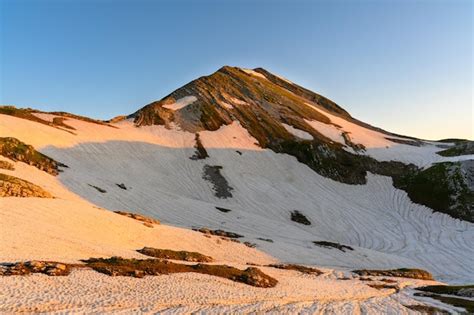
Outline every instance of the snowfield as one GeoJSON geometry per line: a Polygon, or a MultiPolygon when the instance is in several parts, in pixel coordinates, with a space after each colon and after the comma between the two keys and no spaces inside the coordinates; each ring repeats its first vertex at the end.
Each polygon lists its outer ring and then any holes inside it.
{"type": "Polygon", "coordinates": [[[198,99],[194,96],[187,96],[177,100],[176,102],[171,104],[166,104],[162,106],[167,109],[176,110],[174,111],[179,110],[195,102],[198,99]]]}
{"type": "Polygon", "coordinates": [[[466,155],[454,157],[444,157],[435,153],[444,149],[438,145],[446,145],[446,143],[438,143],[431,141],[423,141],[422,146],[417,146],[393,142],[389,138],[397,140],[411,140],[397,136],[392,136],[373,130],[366,128],[325,111],[310,104],[306,103],[310,107],[331,119],[331,124],[326,124],[316,121],[305,120],[309,124],[316,130],[333,141],[345,144],[342,133],[347,132],[354,143],[364,145],[366,149],[366,154],[380,161],[399,161],[407,164],[412,163],[420,167],[429,167],[432,163],[465,160],[470,160],[474,159],[474,155],[466,155]]]}
{"type": "MultiPolygon", "coordinates": [[[[149,312],[172,312],[185,313],[200,311],[243,313],[252,312],[297,313],[379,313],[408,314],[414,313],[403,305],[418,304],[407,289],[397,293],[371,288],[358,280],[337,280],[350,275],[349,270],[364,268],[389,268],[412,267],[426,269],[439,281],[454,283],[474,283],[472,264],[474,260],[474,224],[458,220],[411,202],[406,193],[393,187],[391,178],[369,174],[367,185],[347,185],[322,177],[290,156],[261,148],[237,121],[214,131],[199,132],[200,140],[210,157],[200,160],[189,159],[195,152],[195,135],[175,128],[167,129],[163,126],[135,127],[130,119],[108,126],[67,118],[66,123],[75,128],[75,135],[56,128],[9,116],[0,115],[0,136],[15,137],[68,166],[57,178],[17,161],[14,171],[1,170],[6,174],[17,176],[40,186],[54,195],[56,199],[22,198],[4,198],[0,200],[0,228],[1,262],[38,259],[74,262],[91,257],[146,257],[134,251],[144,246],[195,251],[214,257],[218,262],[245,269],[245,263],[268,264],[279,261],[324,267],[325,274],[319,277],[262,266],[261,270],[279,280],[277,287],[269,289],[256,288],[215,277],[197,274],[179,274],[139,279],[107,276],[88,270],[77,270],[67,277],[49,277],[42,275],[23,277],[0,277],[0,312],[149,312]],[[232,189],[232,198],[217,198],[212,183],[202,177],[204,165],[221,166],[220,172],[232,189]],[[255,249],[191,231],[190,227],[206,227],[244,234],[243,240],[258,245],[255,249]],[[164,224],[149,229],[137,221],[112,213],[109,209],[140,213],[158,219],[164,224]],[[330,241],[352,246],[354,250],[341,250],[316,246],[312,241],[330,241]],[[298,209],[312,224],[304,225],[291,221],[291,213],[298,209]],[[215,209],[216,205],[230,209],[226,214],[215,209]],[[101,193],[89,185],[103,188],[107,193],[101,193]],[[128,188],[124,190],[116,185],[122,183],[128,188]]],[[[436,161],[455,160],[436,155],[441,148],[429,143],[419,147],[396,143],[381,138],[383,134],[357,126],[338,117],[324,113],[356,142],[366,145],[368,154],[379,160],[396,160],[426,166],[436,161]]],[[[311,122],[312,127],[335,141],[340,141],[336,126],[311,122]]],[[[194,102],[190,97],[178,101],[170,108],[176,110],[194,102]]],[[[398,279],[400,285],[409,287],[424,281],[398,279]]],[[[474,159],[472,154],[461,159],[474,159]]]]}

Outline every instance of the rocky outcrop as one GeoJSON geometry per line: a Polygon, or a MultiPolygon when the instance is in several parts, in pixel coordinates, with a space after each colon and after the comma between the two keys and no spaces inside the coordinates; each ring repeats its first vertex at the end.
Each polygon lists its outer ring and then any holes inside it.
{"type": "Polygon", "coordinates": [[[125,216],[138,221],[143,222],[143,226],[144,225],[151,228],[155,225],[159,225],[160,223],[160,221],[156,219],[151,218],[146,216],[134,213],[122,211],[113,211],[116,213],[120,215],[125,216]]]}
{"type": "Polygon", "coordinates": [[[21,179],[16,177],[3,174],[0,173],[0,197],[29,197],[50,198],[54,197],[49,193],[40,187],[27,181],[21,179]]]}
{"type": "Polygon", "coordinates": [[[334,248],[344,252],[347,250],[353,251],[354,250],[352,247],[333,242],[323,241],[313,241],[314,244],[321,247],[330,248],[334,248]]]}
{"type": "Polygon", "coordinates": [[[298,223],[305,225],[311,225],[311,223],[307,217],[299,211],[297,210],[295,210],[291,212],[291,220],[298,223]]]}
{"type": "Polygon", "coordinates": [[[10,170],[14,170],[14,165],[11,163],[7,161],[1,161],[0,159],[0,169],[10,170]]]}
{"type": "Polygon", "coordinates": [[[207,235],[211,235],[224,237],[231,238],[236,239],[234,238],[239,238],[244,237],[241,235],[233,232],[229,232],[222,230],[213,230],[206,228],[201,228],[197,229],[192,229],[194,230],[202,233],[207,235]]]}
{"type": "Polygon", "coordinates": [[[60,263],[56,262],[40,261],[28,261],[26,262],[20,262],[12,263],[0,264],[0,276],[16,276],[27,275],[33,273],[40,273],[45,274],[49,276],[64,276],[68,275],[71,271],[71,267],[67,264],[60,263]]]}
{"type": "Polygon", "coordinates": [[[54,160],[51,158],[35,150],[33,146],[26,144],[15,138],[9,137],[0,138],[0,155],[8,158],[14,161],[19,161],[33,166],[52,175],[57,175],[61,171],[59,167],[67,167],[67,166],[54,160]]]}

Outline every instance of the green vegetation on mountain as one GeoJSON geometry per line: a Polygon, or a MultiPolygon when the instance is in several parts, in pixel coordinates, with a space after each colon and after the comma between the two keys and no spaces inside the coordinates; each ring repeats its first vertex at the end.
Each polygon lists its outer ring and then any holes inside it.
{"type": "Polygon", "coordinates": [[[448,157],[451,156],[456,156],[474,154],[474,141],[458,141],[455,145],[447,149],[437,152],[439,155],[448,157]]]}
{"type": "Polygon", "coordinates": [[[465,171],[469,170],[468,164],[473,162],[471,161],[451,163],[451,162],[437,163],[426,169],[408,173],[394,180],[394,184],[397,188],[405,190],[412,201],[416,203],[422,204],[436,211],[448,214],[455,218],[474,222],[474,192],[470,187],[465,171]]]}

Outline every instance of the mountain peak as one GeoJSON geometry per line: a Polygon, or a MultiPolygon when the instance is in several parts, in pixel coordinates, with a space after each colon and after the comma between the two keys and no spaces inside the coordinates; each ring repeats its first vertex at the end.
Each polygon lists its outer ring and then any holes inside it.
{"type": "Polygon", "coordinates": [[[130,116],[134,118],[137,125],[168,125],[173,122],[177,124],[184,130],[195,132],[202,130],[215,130],[234,121],[239,121],[242,125],[259,124],[262,129],[283,130],[281,123],[304,125],[304,119],[313,119],[323,121],[328,121],[322,114],[313,107],[347,118],[352,118],[347,112],[335,103],[328,99],[279,76],[273,74],[262,68],[249,69],[225,65],[211,75],[199,77],[160,100],[147,105],[130,116]],[[275,127],[276,123],[280,127],[275,127]]]}

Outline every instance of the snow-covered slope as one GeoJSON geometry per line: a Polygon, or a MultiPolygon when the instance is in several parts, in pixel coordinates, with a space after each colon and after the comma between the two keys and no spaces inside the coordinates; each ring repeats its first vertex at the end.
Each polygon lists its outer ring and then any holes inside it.
{"type": "MultiPolygon", "coordinates": [[[[0,197],[1,243],[0,262],[35,259],[74,262],[91,257],[144,257],[135,250],[147,246],[199,252],[213,257],[219,262],[242,268],[248,263],[267,265],[278,261],[327,267],[320,278],[264,267],[264,271],[281,281],[275,289],[242,289],[241,285],[203,275],[172,275],[155,279],[113,279],[85,270],[76,270],[68,278],[49,280],[39,291],[35,285],[44,280],[40,274],[23,279],[0,277],[1,285],[6,287],[0,311],[12,312],[11,304],[17,303],[26,311],[53,311],[65,309],[87,312],[95,309],[87,302],[92,290],[90,281],[99,281],[110,295],[95,304],[103,311],[152,312],[165,310],[183,312],[204,310],[236,312],[268,311],[283,312],[378,312],[410,313],[403,305],[415,303],[409,289],[393,295],[364,286],[360,280],[341,281],[354,269],[419,268],[428,270],[440,281],[455,283],[473,283],[474,224],[412,202],[406,192],[394,187],[394,181],[409,172],[427,169],[435,163],[474,160],[474,155],[442,156],[436,152],[452,147],[453,143],[425,141],[393,134],[358,121],[332,101],[261,69],[247,70],[225,67],[212,75],[196,80],[159,101],[148,105],[127,118],[104,124],[76,116],[55,113],[0,111],[0,137],[14,137],[67,166],[57,177],[20,162],[13,162],[15,170],[0,169],[0,173],[18,177],[42,188],[53,195],[55,199],[0,197]],[[225,230],[243,235],[242,240],[256,245],[256,249],[206,236],[188,229],[201,227],[225,230]],[[134,220],[115,214],[111,210],[139,213],[158,219],[165,224],[149,228],[134,220]],[[66,293],[59,296],[61,306],[48,304],[44,299],[47,290],[66,293]],[[321,240],[349,246],[345,250],[317,245],[321,240]],[[34,295],[39,305],[15,294],[19,289],[34,295]],[[165,290],[169,295],[152,294],[156,290],[165,290]],[[145,301],[139,292],[149,292],[145,301]],[[305,217],[303,221],[294,218],[295,214],[305,217]],[[125,304],[117,308],[116,300],[125,304]]],[[[398,285],[415,285],[415,280],[398,285]]],[[[0,155],[0,161],[11,161],[0,155]]]]}
{"type": "MultiPolygon", "coordinates": [[[[66,121],[76,129],[76,135],[30,121],[1,115],[2,123],[0,130],[1,135],[16,137],[34,146],[42,152],[69,166],[58,178],[66,189],[103,208],[136,212],[155,217],[166,223],[183,227],[201,227],[220,228],[244,235],[246,240],[257,244],[258,248],[284,261],[347,268],[419,267],[430,270],[440,280],[459,282],[474,281],[471,266],[474,251],[471,245],[474,240],[474,225],[468,222],[457,220],[411,202],[406,193],[393,187],[389,177],[369,174],[367,185],[347,185],[318,175],[293,157],[260,148],[249,134],[238,122],[221,127],[218,131],[200,131],[200,138],[210,157],[203,160],[190,159],[195,150],[194,134],[162,126],[135,127],[131,121],[126,120],[109,127],[72,119],[66,121]],[[204,165],[218,165],[232,190],[232,198],[216,198],[213,184],[202,178],[204,165]],[[353,246],[356,250],[347,252],[315,246],[312,241],[331,241],[353,246]],[[290,219],[292,210],[299,210],[311,221],[311,225],[302,225],[290,219]],[[217,211],[215,205],[231,209],[227,214],[217,211]],[[101,193],[89,185],[103,188],[107,193],[101,193]],[[128,190],[118,188],[119,183],[124,183],[128,190]],[[260,239],[272,239],[272,243],[260,239]]],[[[47,181],[34,177],[30,180],[48,189],[47,181]]],[[[431,155],[423,146],[420,154],[431,155]]]]}

